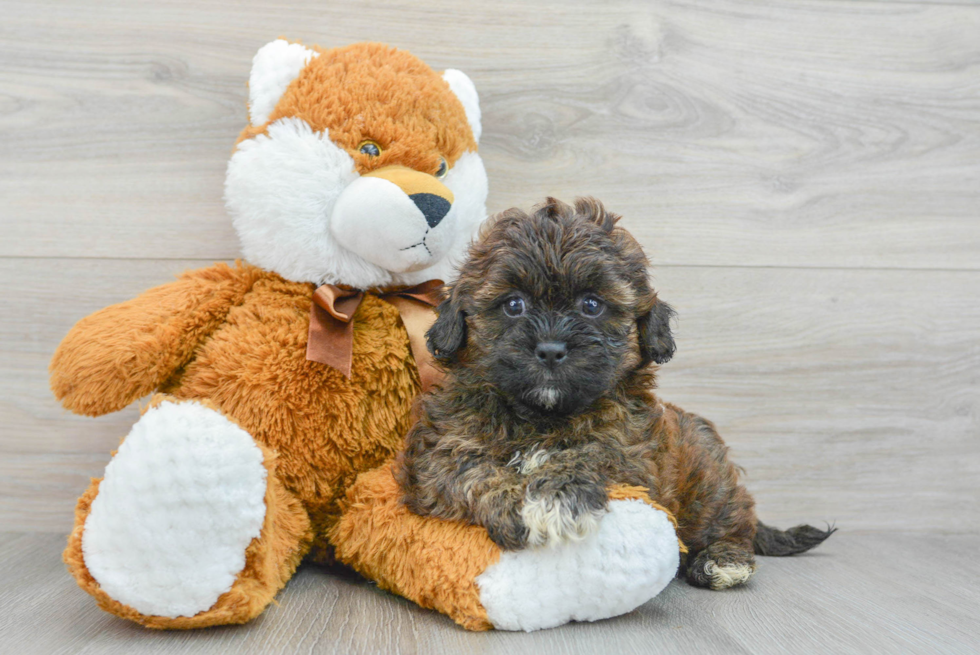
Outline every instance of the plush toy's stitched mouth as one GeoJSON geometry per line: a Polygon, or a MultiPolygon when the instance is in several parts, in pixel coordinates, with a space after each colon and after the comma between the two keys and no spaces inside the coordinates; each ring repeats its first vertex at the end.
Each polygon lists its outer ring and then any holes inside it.
{"type": "Polygon", "coordinates": [[[428,247],[425,241],[429,232],[428,227],[425,232],[421,241],[417,243],[404,248],[399,249],[399,251],[404,251],[421,246],[425,248],[430,257],[433,257],[433,253],[431,251],[428,247]]]}

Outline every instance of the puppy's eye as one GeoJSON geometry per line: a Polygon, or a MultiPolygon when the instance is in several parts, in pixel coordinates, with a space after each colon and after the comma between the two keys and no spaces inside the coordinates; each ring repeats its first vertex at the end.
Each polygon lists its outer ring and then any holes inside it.
{"type": "Polygon", "coordinates": [[[604,304],[597,298],[593,296],[587,296],[581,300],[581,311],[583,315],[590,317],[596,317],[602,314],[604,310],[604,304]]]}
{"type": "Polygon", "coordinates": [[[448,166],[447,162],[444,158],[440,158],[440,164],[438,169],[435,174],[435,177],[441,179],[445,177],[448,171],[448,166]]]}
{"type": "Polygon", "coordinates": [[[503,311],[508,317],[515,318],[523,315],[526,311],[526,303],[522,298],[514,297],[507,300],[503,303],[503,311]]]}
{"type": "Polygon", "coordinates": [[[378,157],[382,152],[381,147],[375,142],[371,140],[364,140],[358,147],[359,152],[370,157],[378,157]]]}

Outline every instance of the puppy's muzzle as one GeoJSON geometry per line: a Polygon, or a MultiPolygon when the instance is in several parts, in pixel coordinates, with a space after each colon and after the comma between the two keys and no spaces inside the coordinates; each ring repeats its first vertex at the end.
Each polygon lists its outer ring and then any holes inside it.
{"type": "Polygon", "coordinates": [[[566,344],[562,342],[550,341],[538,343],[535,350],[535,356],[539,362],[550,369],[554,369],[565,361],[568,353],[566,344]]]}

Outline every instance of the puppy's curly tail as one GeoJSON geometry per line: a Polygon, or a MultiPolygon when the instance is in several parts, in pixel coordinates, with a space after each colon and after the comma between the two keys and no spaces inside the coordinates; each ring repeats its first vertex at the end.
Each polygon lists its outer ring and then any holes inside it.
{"type": "Polygon", "coordinates": [[[765,525],[760,521],[757,525],[757,531],[753,544],[755,554],[769,556],[786,556],[793,555],[807,551],[820,544],[836,531],[837,527],[829,526],[827,530],[821,530],[809,525],[800,525],[784,531],[765,525]]]}

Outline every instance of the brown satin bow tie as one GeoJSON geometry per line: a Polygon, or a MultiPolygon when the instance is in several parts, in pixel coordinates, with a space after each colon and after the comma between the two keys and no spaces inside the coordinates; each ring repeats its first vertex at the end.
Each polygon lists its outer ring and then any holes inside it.
{"type": "MultiPolygon", "coordinates": [[[[353,317],[364,296],[364,291],[345,289],[332,285],[323,285],[315,290],[311,307],[308,343],[306,358],[335,368],[349,378],[351,374],[353,347],[353,317]]],[[[430,280],[413,287],[383,291],[377,294],[379,298],[391,304],[398,310],[409,337],[411,350],[419,372],[423,391],[427,390],[441,378],[441,372],[434,364],[425,342],[425,333],[435,320],[433,309],[441,300],[440,290],[444,284],[442,280],[430,280]]]]}

